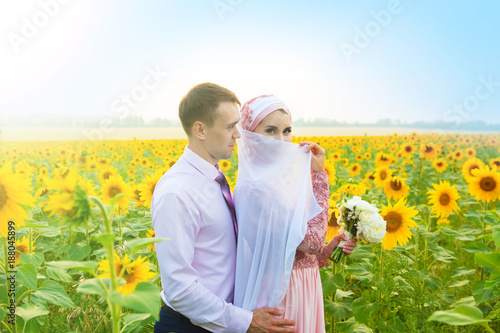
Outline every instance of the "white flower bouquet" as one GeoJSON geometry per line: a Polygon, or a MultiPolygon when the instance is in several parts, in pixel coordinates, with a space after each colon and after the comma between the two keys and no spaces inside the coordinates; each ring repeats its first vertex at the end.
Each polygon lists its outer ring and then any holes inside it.
{"type": "MultiPolygon", "coordinates": [[[[349,200],[341,206],[338,221],[340,226],[339,233],[344,233],[347,239],[348,240],[354,237],[361,241],[373,244],[382,242],[386,232],[386,222],[378,212],[378,208],[357,196],[350,200],[349,200]]],[[[337,263],[344,257],[342,246],[346,241],[341,241],[330,257],[331,260],[337,263]]]]}

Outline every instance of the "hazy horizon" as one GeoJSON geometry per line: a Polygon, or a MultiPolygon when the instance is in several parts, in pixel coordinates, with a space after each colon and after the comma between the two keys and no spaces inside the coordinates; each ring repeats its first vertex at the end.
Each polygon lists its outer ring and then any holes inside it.
{"type": "Polygon", "coordinates": [[[208,81],[217,83],[234,91],[242,102],[261,94],[271,93],[283,98],[296,118],[325,118],[348,122],[375,122],[381,119],[398,119],[402,122],[439,121],[458,123],[481,120],[487,123],[500,123],[500,22],[497,18],[500,8],[500,2],[492,0],[477,2],[471,0],[415,1],[361,1],[319,0],[312,3],[283,1],[245,1],[147,0],[141,1],[121,0],[73,2],[53,0],[28,0],[0,3],[0,27],[2,34],[0,65],[1,114],[10,113],[26,116],[58,114],[89,114],[101,118],[104,123],[112,117],[142,116],[146,119],[162,118],[176,119],[179,100],[195,84],[208,81]]]}

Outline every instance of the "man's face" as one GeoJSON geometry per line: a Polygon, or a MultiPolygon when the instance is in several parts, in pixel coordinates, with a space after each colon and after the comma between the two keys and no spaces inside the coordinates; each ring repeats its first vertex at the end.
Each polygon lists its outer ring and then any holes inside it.
{"type": "Polygon", "coordinates": [[[229,159],[232,155],[236,139],[242,137],[236,126],[240,119],[240,112],[237,104],[232,102],[221,102],[217,109],[217,114],[213,126],[206,128],[205,139],[205,148],[211,157],[212,158],[217,161],[221,159],[229,159]]]}

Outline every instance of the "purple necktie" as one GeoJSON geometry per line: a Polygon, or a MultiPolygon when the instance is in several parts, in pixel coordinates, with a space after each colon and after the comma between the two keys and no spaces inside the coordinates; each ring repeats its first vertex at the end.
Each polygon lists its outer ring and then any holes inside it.
{"type": "Polygon", "coordinates": [[[231,194],[230,188],[226,179],[224,175],[220,170],[215,180],[220,184],[221,190],[224,197],[227,205],[230,211],[236,236],[237,236],[238,228],[237,224],[235,211],[234,204],[231,194]]]}

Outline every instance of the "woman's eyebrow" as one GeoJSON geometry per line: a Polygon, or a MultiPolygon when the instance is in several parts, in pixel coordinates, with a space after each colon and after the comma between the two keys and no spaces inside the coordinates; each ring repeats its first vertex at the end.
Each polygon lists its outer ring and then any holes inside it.
{"type": "Polygon", "coordinates": [[[277,127],[273,125],[267,125],[266,128],[275,129],[277,129],[277,127]]]}

